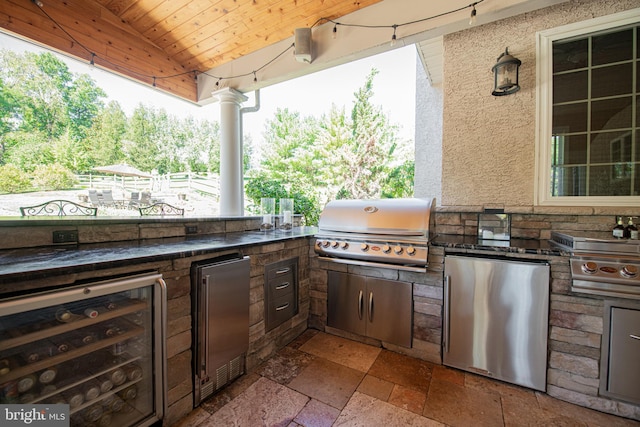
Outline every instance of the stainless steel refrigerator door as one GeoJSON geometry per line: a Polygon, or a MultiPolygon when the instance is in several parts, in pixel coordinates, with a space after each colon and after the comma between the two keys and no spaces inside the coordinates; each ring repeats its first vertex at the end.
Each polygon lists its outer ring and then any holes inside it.
{"type": "Polygon", "coordinates": [[[543,391],[546,387],[547,347],[550,266],[545,264],[456,256],[445,256],[444,320],[443,337],[443,364],[543,391]]]}
{"type": "Polygon", "coordinates": [[[197,279],[196,311],[198,318],[195,326],[197,338],[197,344],[194,375],[196,383],[194,397],[196,405],[215,391],[244,372],[244,357],[248,349],[249,341],[249,300],[250,278],[250,257],[244,257],[195,266],[197,279]]]}

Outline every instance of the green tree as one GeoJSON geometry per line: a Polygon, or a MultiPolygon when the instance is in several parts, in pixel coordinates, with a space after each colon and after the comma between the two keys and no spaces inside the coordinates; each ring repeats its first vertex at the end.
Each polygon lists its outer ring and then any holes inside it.
{"type": "Polygon", "coordinates": [[[127,118],[119,103],[112,101],[103,109],[98,114],[95,119],[91,128],[87,131],[87,135],[83,143],[83,146],[89,154],[88,169],[81,169],[82,172],[90,172],[91,167],[122,163],[125,157],[123,150],[123,143],[127,128],[127,118]]]}
{"type": "Polygon", "coordinates": [[[253,171],[253,176],[267,177],[281,185],[290,192],[295,189],[305,194],[308,199],[317,201],[322,206],[329,200],[336,198],[362,198],[405,197],[413,194],[413,166],[409,141],[402,141],[397,137],[398,127],[390,123],[382,108],[372,103],[373,81],[378,72],[372,69],[364,84],[354,95],[354,102],[349,116],[344,109],[332,106],[331,110],[319,119],[305,118],[286,109],[277,111],[274,118],[267,123],[264,144],[258,171],[253,171]]]}
{"type": "Polygon", "coordinates": [[[51,53],[28,53],[20,54],[0,49],[0,102],[3,108],[0,114],[0,138],[4,163],[12,162],[26,171],[32,171],[37,165],[57,162],[73,168],[81,168],[86,162],[86,147],[76,145],[85,138],[87,130],[91,128],[95,117],[103,107],[102,99],[107,96],[87,74],[77,76],[71,73],[66,64],[51,53]]]}

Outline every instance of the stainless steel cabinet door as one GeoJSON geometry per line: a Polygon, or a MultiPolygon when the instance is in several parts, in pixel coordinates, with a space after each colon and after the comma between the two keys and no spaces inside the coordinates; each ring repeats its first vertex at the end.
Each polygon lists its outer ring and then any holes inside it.
{"type": "Polygon", "coordinates": [[[549,265],[543,264],[454,256],[446,256],[445,261],[445,288],[443,344],[443,364],[544,391],[546,387],[549,281],[549,265]]]}
{"type": "Polygon", "coordinates": [[[328,279],[328,326],[366,336],[390,343],[411,348],[412,341],[412,322],[413,316],[412,293],[412,283],[380,279],[330,271],[328,279]]]}
{"type": "Polygon", "coordinates": [[[350,275],[338,272],[330,271],[328,278],[328,307],[327,322],[328,326],[362,335],[366,335],[366,324],[365,301],[366,285],[364,277],[350,275]]]}
{"type": "Polygon", "coordinates": [[[412,283],[368,278],[365,299],[367,307],[367,335],[383,341],[411,348],[412,340],[412,283]]]}
{"type": "Polygon", "coordinates": [[[640,403],[640,365],[638,361],[640,357],[640,310],[636,310],[617,307],[611,307],[610,327],[607,390],[610,394],[631,402],[640,403]]]}

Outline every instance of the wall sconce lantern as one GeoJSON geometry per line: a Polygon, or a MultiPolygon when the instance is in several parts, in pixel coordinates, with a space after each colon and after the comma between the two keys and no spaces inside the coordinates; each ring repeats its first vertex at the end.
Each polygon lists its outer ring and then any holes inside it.
{"type": "Polygon", "coordinates": [[[519,66],[521,65],[521,61],[508,53],[508,48],[506,48],[504,53],[503,53],[498,57],[497,62],[492,68],[494,75],[494,88],[491,95],[498,96],[502,96],[514,93],[520,90],[519,81],[519,66]]]}

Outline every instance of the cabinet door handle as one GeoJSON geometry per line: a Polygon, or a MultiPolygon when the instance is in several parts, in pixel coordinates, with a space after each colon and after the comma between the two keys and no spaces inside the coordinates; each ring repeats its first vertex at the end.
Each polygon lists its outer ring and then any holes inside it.
{"type": "Polygon", "coordinates": [[[203,374],[202,377],[203,378],[208,375],[207,356],[209,353],[209,332],[208,328],[209,322],[209,299],[210,295],[209,291],[210,283],[210,276],[206,275],[203,282],[204,288],[204,302],[205,300],[204,321],[201,325],[204,333],[205,342],[203,347],[200,349],[201,355],[201,360],[202,364],[201,369],[203,374]]]}
{"type": "Polygon", "coordinates": [[[373,318],[373,292],[370,292],[369,297],[369,302],[368,311],[369,321],[371,322],[373,321],[372,316],[373,318]]]}
{"type": "Polygon", "coordinates": [[[360,320],[362,320],[363,316],[363,291],[361,290],[359,291],[358,302],[358,315],[360,320]]]}
{"type": "Polygon", "coordinates": [[[288,287],[290,283],[289,282],[285,282],[280,285],[276,286],[276,288],[274,289],[279,290],[284,289],[288,287]]]}
{"type": "Polygon", "coordinates": [[[284,274],[289,272],[290,270],[290,268],[284,268],[282,269],[276,270],[276,275],[284,274]]]}
{"type": "Polygon", "coordinates": [[[449,336],[450,330],[449,326],[450,306],[450,276],[445,276],[444,281],[444,287],[443,291],[444,293],[443,297],[444,299],[443,303],[444,307],[443,326],[443,331],[444,351],[448,353],[449,351],[449,336]]]}
{"type": "Polygon", "coordinates": [[[285,309],[289,307],[289,303],[285,303],[284,305],[277,307],[276,306],[276,311],[280,311],[285,309]]]}
{"type": "Polygon", "coordinates": [[[630,334],[630,337],[637,340],[640,340],[640,336],[632,334],[630,334]]]}

